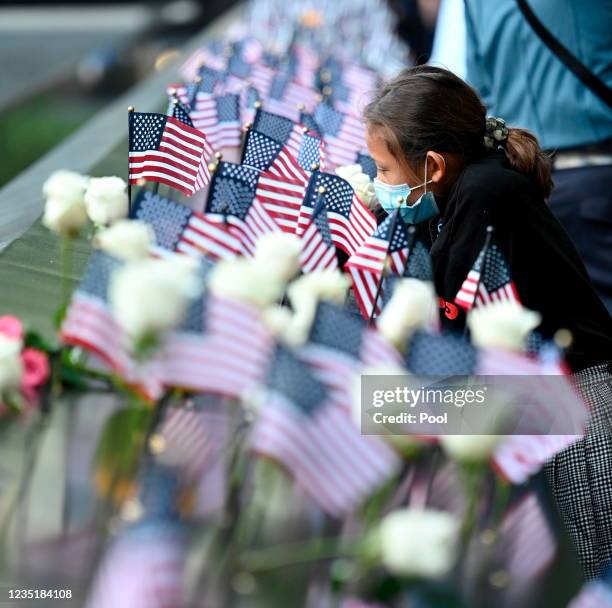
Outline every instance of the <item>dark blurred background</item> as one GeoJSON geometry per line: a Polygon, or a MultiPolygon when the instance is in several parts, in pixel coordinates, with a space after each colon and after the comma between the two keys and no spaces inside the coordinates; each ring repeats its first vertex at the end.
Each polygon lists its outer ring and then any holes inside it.
{"type": "Polygon", "coordinates": [[[2,144],[2,161],[0,165],[0,187],[55,145],[92,116],[107,103],[153,69],[161,69],[187,39],[229,7],[236,4],[236,0],[188,0],[140,2],[8,2],[0,0],[0,140],[2,144]]]}

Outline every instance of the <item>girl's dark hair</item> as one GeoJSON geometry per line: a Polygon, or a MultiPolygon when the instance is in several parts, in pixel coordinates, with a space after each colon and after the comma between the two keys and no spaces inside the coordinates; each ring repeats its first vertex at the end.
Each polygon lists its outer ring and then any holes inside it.
{"type": "MultiPolygon", "coordinates": [[[[468,162],[486,154],[484,142],[486,110],[476,92],[466,83],[451,72],[431,65],[404,69],[396,78],[381,87],[365,109],[364,116],[368,124],[382,128],[390,151],[398,158],[404,158],[413,163],[421,162],[429,150],[459,154],[468,162]]],[[[549,197],[552,186],[549,157],[542,151],[535,136],[524,129],[509,128],[505,148],[506,154],[512,166],[534,180],[545,198],[549,197]]]]}

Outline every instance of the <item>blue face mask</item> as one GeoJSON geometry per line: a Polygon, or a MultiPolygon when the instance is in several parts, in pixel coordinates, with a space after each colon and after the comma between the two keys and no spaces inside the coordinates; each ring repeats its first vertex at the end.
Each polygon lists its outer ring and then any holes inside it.
{"type": "MultiPolygon", "coordinates": [[[[416,224],[425,221],[438,214],[438,208],[433,194],[430,190],[428,193],[426,186],[433,180],[426,181],[418,186],[412,187],[406,184],[394,185],[389,185],[375,178],[373,182],[376,196],[383,209],[390,215],[395,209],[400,208],[400,214],[404,222],[408,224],[416,224]],[[420,197],[411,205],[406,203],[412,191],[422,187],[426,188],[424,194],[420,197]]],[[[427,175],[427,158],[425,164],[425,175],[427,175]]]]}

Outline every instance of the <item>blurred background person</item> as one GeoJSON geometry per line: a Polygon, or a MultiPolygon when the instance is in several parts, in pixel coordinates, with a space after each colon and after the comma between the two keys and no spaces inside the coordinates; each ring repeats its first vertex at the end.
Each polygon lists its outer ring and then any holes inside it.
{"type": "MultiPolygon", "coordinates": [[[[536,134],[543,147],[553,155],[554,187],[549,204],[576,244],[594,284],[608,311],[612,311],[612,194],[610,188],[612,173],[612,43],[612,0],[585,2],[576,0],[464,0],[465,24],[459,18],[435,33],[441,44],[450,31],[454,29],[454,38],[462,39],[458,32],[465,26],[466,78],[478,91],[484,100],[490,114],[504,118],[510,125],[528,129],[536,134]]],[[[434,55],[433,60],[444,62],[445,55],[434,55]]],[[[462,51],[460,44],[455,53],[461,57],[462,51]]]]}

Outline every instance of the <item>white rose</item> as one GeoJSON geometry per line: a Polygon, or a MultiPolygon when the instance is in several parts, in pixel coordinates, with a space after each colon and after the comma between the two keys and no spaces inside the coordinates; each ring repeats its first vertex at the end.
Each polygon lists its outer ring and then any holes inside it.
{"type": "Polygon", "coordinates": [[[84,198],[87,212],[91,220],[96,224],[103,225],[107,225],[119,219],[126,217],[128,213],[128,206],[127,183],[122,179],[118,177],[102,177],[90,179],[84,198]]]}
{"type": "Polygon", "coordinates": [[[474,309],[468,314],[467,323],[470,330],[473,343],[481,348],[490,347],[518,351],[523,350],[526,337],[541,321],[541,314],[525,308],[515,301],[504,301],[502,302],[495,302],[474,309]]]}
{"type": "Polygon", "coordinates": [[[399,575],[421,577],[430,579],[443,577],[453,566],[456,560],[459,529],[459,522],[451,514],[439,511],[429,510],[403,509],[392,512],[383,519],[380,528],[381,554],[384,565],[392,572],[399,575]]]}
{"type": "Polygon", "coordinates": [[[109,289],[109,298],[115,318],[133,340],[137,340],[148,334],[156,334],[173,328],[179,325],[183,319],[189,303],[200,294],[202,287],[198,278],[195,261],[187,256],[169,258],[130,261],[113,273],[109,289]]]}
{"type": "Polygon", "coordinates": [[[211,292],[218,296],[248,302],[260,308],[264,308],[279,300],[283,294],[285,283],[277,274],[270,274],[265,264],[244,258],[238,258],[233,260],[224,260],[219,262],[212,271],[208,285],[211,292]]]}
{"type": "Polygon", "coordinates": [[[50,198],[46,201],[42,223],[53,232],[62,235],[74,235],[78,233],[88,221],[87,215],[83,201],[72,198],[50,198]]]}
{"type": "Polygon", "coordinates": [[[386,305],[377,321],[377,328],[383,336],[397,347],[401,349],[405,346],[409,337],[419,328],[435,326],[438,313],[438,305],[433,285],[431,283],[411,278],[398,280],[391,299],[386,305]]]}
{"type": "Polygon", "coordinates": [[[287,289],[287,295],[300,325],[308,329],[312,323],[318,302],[322,300],[339,304],[343,304],[345,299],[347,290],[350,286],[350,280],[347,275],[337,270],[325,270],[307,274],[292,282],[287,289]]]}
{"type": "Polygon", "coordinates": [[[97,232],[92,241],[93,246],[121,259],[137,259],[149,257],[150,249],[155,241],[155,236],[151,226],[142,221],[136,220],[119,220],[109,227],[97,232]]]}
{"type": "Polygon", "coordinates": [[[446,453],[454,459],[461,462],[472,463],[484,462],[488,460],[503,437],[499,435],[440,435],[439,438],[441,444],[446,453]]]}
{"type": "Polygon", "coordinates": [[[50,175],[43,185],[43,194],[48,199],[52,199],[82,203],[83,205],[84,197],[88,182],[89,177],[67,170],[58,170],[50,175]]]}
{"type": "Polygon", "coordinates": [[[348,165],[344,165],[340,166],[335,169],[335,173],[340,177],[348,181],[350,177],[357,175],[362,173],[362,167],[358,164],[352,164],[348,165]]]}
{"type": "Polygon", "coordinates": [[[264,310],[262,314],[262,318],[267,327],[276,338],[291,347],[296,347],[304,343],[307,337],[309,327],[302,324],[299,318],[292,314],[288,308],[279,306],[273,306],[264,310]]]}
{"type": "Polygon", "coordinates": [[[359,164],[341,166],[336,169],[336,174],[347,181],[364,204],[371,208],[376,205],[376,198],[373,184],[369,176],[363,172],[359,164]]]}
{"type": "Polygon", "coordinates": [[[20,386],[23,369],[22,367],[21,354],[22,344],[20,340],[10,339],[3,335],[0,335],[0,395],[6,390],[18,388],[20,386]]]}
{"type": "Polygon", "coordinates": [[[267,266],[269,272],[284,281],[288,281],[300,270],[300,257],[302,246],[300,239],[292,234],[281,232],[276,232],[267,234],[259,239],[257,243],[255,255],[255,260],[267,266]]]}

